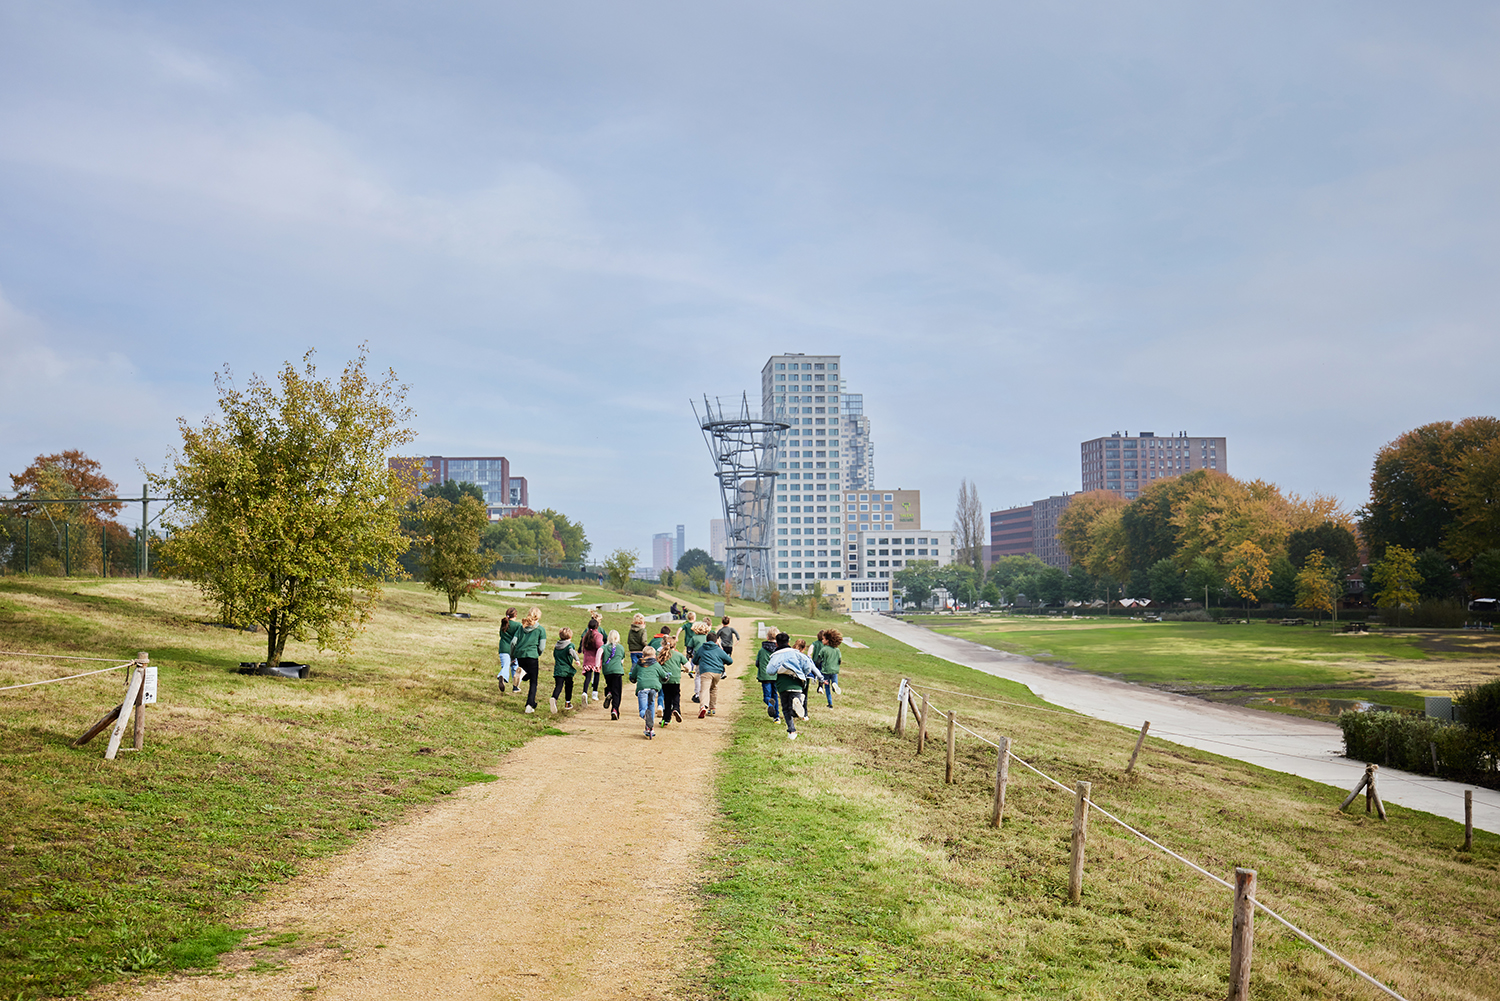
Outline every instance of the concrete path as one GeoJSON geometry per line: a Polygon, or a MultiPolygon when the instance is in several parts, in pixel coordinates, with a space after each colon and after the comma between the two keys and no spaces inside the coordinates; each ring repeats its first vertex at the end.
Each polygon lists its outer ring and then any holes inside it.
{"type": "MultiPolygon", "coordinates": [[[[965,640],[951,637],[878,613],[853,613],[854,620],[922,651],[979,671],[1024,684],[1047,702],[1136,729],[1146,720],[1152,722],[1148,739],[1163,739],[1316,781],[1351,791],[1363,774],[1365,764],[1342,757],[1342,733],[1335,724],[1247,709],[1169,693],[1092,674],[1055,667],[965,640]]],[[[1500,834],[1500,792],[1382,767],[1377,784],[1383,801],[1464,822],[1464,790],[1473,788],[1474,827],[1500,834]]]]}

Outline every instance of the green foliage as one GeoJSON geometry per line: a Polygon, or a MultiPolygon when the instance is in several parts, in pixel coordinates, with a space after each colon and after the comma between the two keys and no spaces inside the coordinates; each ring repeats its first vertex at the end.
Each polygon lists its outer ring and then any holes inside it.
{"type": "Polygon", "coordinates": [[[1148,571],[1149,591],[1152,601],[1162,604],[1169,604],[1183,600],[1186,590],[1185,576],[1173,560],[1167,557],[1162,557],[1152,564],[1148,571]]]}
{"type": "Polygon", "coordinates": [[[1421,579],[1418,588],[1421,599],[1439,599],[1456,598],[1462,591],[1462,585],[1450,560],[1441,552],[1435,549],[1426,549],[1416,555],[1416,570],[1421,579]]]}
{"type": "Polygon", "coordinates": [[[563,559],[574,562],[583,562],[593,545],[588,540],[582,525],[571,521],[567,516],[549,508],[538,511],[536,516],[552,522],[554,536],[563,549],[563,559]]]}
{"type": "Polygon", "coordinates": [[[483,548],[501,561],[535,565],[543,567],[557,565],[566,560],[566,551],[563,544],[557,537],[557,528],[553,519],[543,515],[535,514],[504,518],[487,524],[482,532],[483,548]]]}
{"type": "Polygon", "coordinates": [[[1476,555],[1473,561],[1471,582],[1473,597],[1500,597],[1500,548],[1493,548],[1476,555]]]}
{"type": "Polygon", "coordinates": [[[661,586],[669,589],[678,586],[677,577],[679,576],[678,572],[665,568],[660,571],[658,581],[661,586]]]}
{"type": "Polygon", "coordinates": [[[694,590],[700,592],[708,592],[710,581],[708,570],[701,564],[693,566],[686,574],[689,586],[694,590]]]}
{"type": "Polygon", "coordinates": [[[1295,570],[1301,570],[1309,554],[1315,551],[1321,552],[1326,562],[1341,576],[1359,565],[1358,541],[1348,528],[1333,521],[1325,521],[1315,527],[1304,529],[1295,529],[1288,535],[1286,556],[1295,570]]]}
{"type": "Polygon", "coordinates": [[[1449,629],[1460,628],[1468,619],[1468,613],[1465,605],[1458,600],[1450,599],[1432,599],[1419,601],[1404,618],[1405,624],[1417,628],[1440,628],[1449,629]]]}
{"type": "Polygon", "coordinates": [[[1346,757],[1423,774],[1433,774],[1431,745],[1436,745],[1439,766],[1436,774],[1491,786],[1497,785],[1495,769],[1496,742],[1494,736],[1474,727],[1404,713],[1351,711],[1340,714],[1338,721],[1343,732],[1346,757]]]}
{"type": "Polygon", "coordinates": [[[1373,552],[1382,552],[1391,544],[1418,552],[1429,549],[1441,549],[1460,562],[1467,562],[1480,553],[1500,545],[1500,451],[1500,421],[1493,417],[1473,417],[1457,422],[1434,422],[1406,432],[1377,453],[1371,484],[1371,500],[1361,513],[1361,528],[1373,552]]]}
{"type": "Polygon", "coordinates": [[[451,504],[457,504],[463,496],[467,496],[478,502],[482,507],[485,503],[485,497],[479,485],[467,482],[457,482],[450,479],[441,485],[435,484],[430,485],[422,491],[423,495],[430,498],[439,498],[451,504]]]}
{"type": "Polygon", "coordinates": [[[895,572],[892,577],[893,592],[901,594],[906,602],[921,607],[930,599],[935,586],[937,565],[935,561],[927,560],[907,561],[907,567],[895,572]]]}
{"type": "Polygon", "coordinates": [[[1270,566],[1271,576],[1268,592],[1270,600],[1277,604],[1290,607],[1297,603],[1297,571],[1292,561],[1286,557],[1278,554],[1272,558],[1270,566]]]}
{"type": "Polygon", "coordinates": [[[632,549],[618,548],[604,562],[603,567],[611,587],[617,590],[625,590],[639,560],[639,551],[632,549]]]}
{"type": "Polygon", "coordinates": [[[772,614],[777,613],[780,609],[782,597],[782,592],[773,582],[767,586],[765,598],[767,604],[772,614]]]}
{"type": "MultiPolygon", "coordinates": [[[[695,547],[687,550],[677,561],[676,569],[685,573],[689,573],[694,566],[702,566],[712,575],[717,566],[709,553],[703,549],[695,547]]],[[[723,579],[721,571],[718,579],[723,579]]]]}
{"type": "Polygon", "coordinates": [[[1190,600],[1202,600],[1206,591],[1209,601],[1216,597],[1222,598],[1224,581],[1216,565],[1208,557],[1198,556],[1191,562],[1185,573],[1185,582],[1190,600]]]}
{"type": "Polygon", "coordinates": [[[427,496],[420,507],[420,517],[427,533],[419,545],[426,587],[448,596],[449,614],[456,613],[459,600],[470,595],[479,587],[474,582],[489,561],[479,550],[481,536],[489,521],[484,503],[467,492],[457,492],[458,502],[451,502],[440,496],[427,496]]]}
{"type": "Polygon", "coordinates": [[[181,419],[182,453],[169,474],[151,480],[178,499],[165,521],[172,534],[165,547],[177,573],[192,581],[232,624],[258,623],[267,633],[267,663],[278,664],[287,639],[316,636],[319,646],[347,652],[357,631],[368,621],[382,580],[402,573],[397,559],[410,543],[401,530],[400,506],[410,489],[386,461],[395,449],[413,438],[404,389],[391,371],[377,384],[365,372],[365,351],[346,367],[339,382],[319,380],[309,350],[301,373],[289,363],[282,367],[277,388],[254,376],[245,392],[232,388],[227,371],[216,379],[222,420],[194,428],[181,419]]]}
{"type": "Polygon", "coordinates": [[[1487,735],[1500,750],[1500,678],[1480,684],[1470,684],[1463,687],[1454,703],[1465,725],[1487,735]]]}
{"type": "Polygon", "coordinates": [[[1371,579],[1375,592],[1376,607],[1396,609],[1399,622],[1401,606],[1411,606],[1416,604],[1420,596],[1417,589],[1423,579],[1417,567],[1416,553],[1405,547],[1393,544],[1386,547],[1384,557],[1373,565],[1371,579]]]}

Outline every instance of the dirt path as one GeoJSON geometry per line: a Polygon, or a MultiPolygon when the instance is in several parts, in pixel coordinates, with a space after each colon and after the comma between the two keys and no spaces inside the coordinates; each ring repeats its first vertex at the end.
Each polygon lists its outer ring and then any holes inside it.
{"type": "MultiPolygon", "coordinates": [[[[736,711],[744,658],[754,642],[741,641],[715,717],[699,720],[684,676],[684,719],[644,741],[631,684],[625,684],[626,713],[615,723],[597,703],[556,718],[566,736],[540,737],[498,761],[495,783],[469,787],[296,878],[246,917],[245,924],[267,928],[257,941],[292,932],[300,937],[289,948],[246,950],[225,956],[219,973],[102,990],[96,997],[144,999],[284,999],[314,997],[350,1001],[385,999],[666,999],[701,995],[679,980],[683,972],[707,963],[706,938],[698,932],[697,895],[714,812],[713,773],[736,711]],[[266,960],[285,962],[279,969],[256,973],[250,967],[266,960]]],[[[741,635],[753,634],[753,622],[736,620],[741,635]]]]}

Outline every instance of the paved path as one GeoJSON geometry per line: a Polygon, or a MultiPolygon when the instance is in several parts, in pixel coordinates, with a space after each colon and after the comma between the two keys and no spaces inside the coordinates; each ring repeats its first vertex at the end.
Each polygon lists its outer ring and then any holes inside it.
{"type": "MultiPolygon", "coordinates": [[[[924,652],[999,677],[1022,683],[1046,701],[1101,719],[1138,729],[1144,720],[1151,720],[1150,738],[1161,738],[1350,791],[1363,774],[1365,764],[1342,757],[1342,735],[1337,725],[1254,710],[1169,693],[1097,675],[1055,667],[959,638],[942,635],[882,614],[854,613],[852,619],[924,652]]],[[[1463,822],[1465,789],[1474,788],[1474,827],[1500,834],[1500,792],[1382,767],[1378,785],[1382,800],[1463,822]]]]}

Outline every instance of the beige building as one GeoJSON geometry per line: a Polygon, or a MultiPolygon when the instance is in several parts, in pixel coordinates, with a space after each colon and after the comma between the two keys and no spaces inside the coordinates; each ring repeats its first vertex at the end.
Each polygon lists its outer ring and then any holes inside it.
{"type": "Polygon", "coordinates": [[[1108,490],[1133,501],[1143,489],[1160,480],[1174,478],[1199,469],[1212,469],[1227,473],[1227,439],[1222,437],[1192,437],[1185,434],[1160,438],[1152,432],[1140,432],[1133,437],[1127,432],[1117,432],[1109,436],[1086,441],[1081,444],[1082,491],[1108,490]]]}

